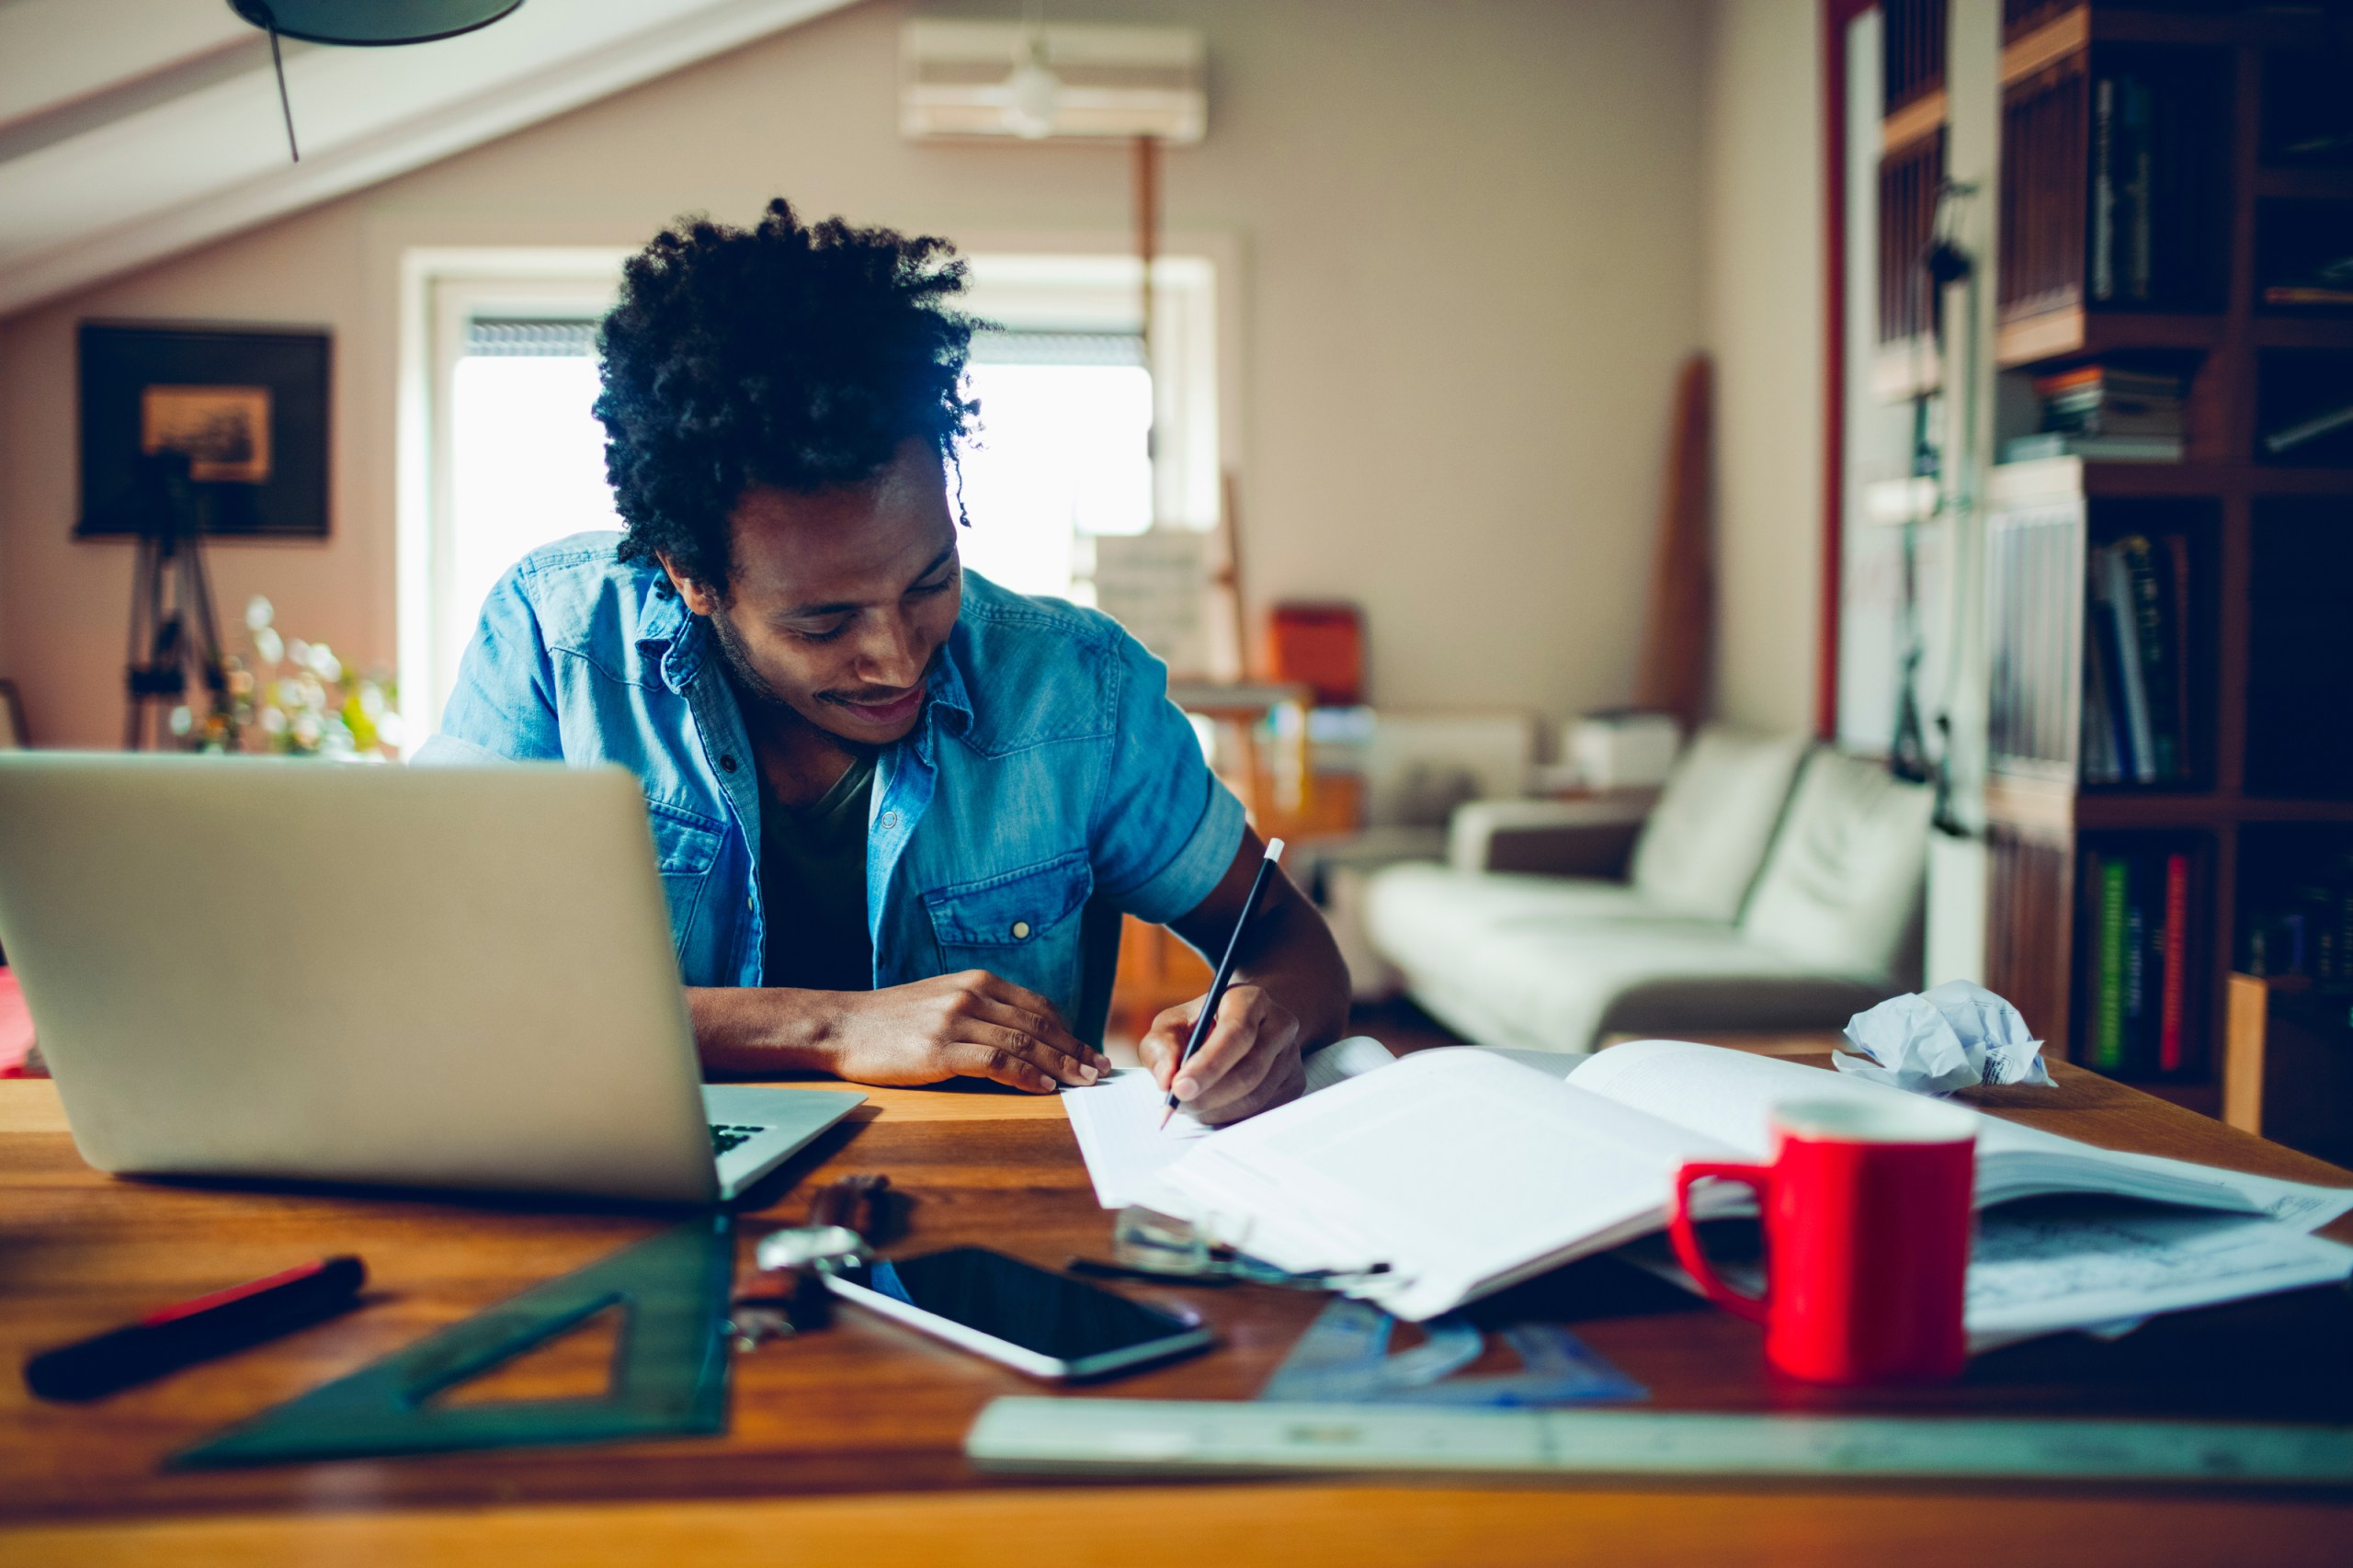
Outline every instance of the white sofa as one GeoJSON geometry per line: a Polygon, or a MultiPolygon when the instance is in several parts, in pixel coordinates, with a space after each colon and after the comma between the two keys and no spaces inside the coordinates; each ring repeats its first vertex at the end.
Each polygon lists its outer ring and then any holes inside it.
{"type": "Polygon", "coordinates": [[[1593,812],[1580,802],[1493,801],[1462,806],[1451,824],[1449,863],[1403,863],[1374,872],[1365,887],[1363,918],[1370,945],[1404,976],[1406,992],[1440,1021],[1481,1044],[1586,1053],[1607,1034],[1840,1028],[1853,1013],[1918,984],[1922,892],[1933,794],[1866,762],[1790,737],[1760,737],[1715,727],[1695,738],[1635,839],[1626,881],[1496,871],[1494,865],[1529,866],[1546,840],[1566,856],[1593,812]]]}

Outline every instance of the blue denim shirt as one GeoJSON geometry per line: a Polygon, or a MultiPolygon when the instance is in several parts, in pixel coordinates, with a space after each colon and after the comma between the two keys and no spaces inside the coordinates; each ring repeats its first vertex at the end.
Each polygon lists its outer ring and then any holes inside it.
{"type": "MultiPolygon", "coordinates": [[[[928,700],[915,730],[881,754],[870,806],[866,888],[877,988],[980,967],[1045,994],[1072,1017],[1081,994],[1080,909],[1097,892],[1135,917],[1162,924],[1190,912],[1213,890],[1241,846],[1242,806],[1208,767],[1188,721],[1165,697],[1165,667],[1107,616],[1060,601],[1018,596],[967,572],[961,615],[928,678],[928,700]]],[[[683,983],[701,986],[761,984],[766,922],[790,915],[765,907],[759,883],[757,768],[714,635],[665,585],[659,571],[619,562],[616,533],[587,533],[528,555],[491,592],[437,734],[419,750],[418,763],[553,759],[628,767],[642,782],[683,983]]]]}

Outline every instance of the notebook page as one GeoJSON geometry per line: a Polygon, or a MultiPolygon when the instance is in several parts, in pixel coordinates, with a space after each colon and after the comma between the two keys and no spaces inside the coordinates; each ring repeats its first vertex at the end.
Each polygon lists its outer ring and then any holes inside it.
{"type": "Polygon", "coordinates": [[[1222,1239],[1288,1268],[1357,1267],[1385,1261],[1397,1278],[1381,1291],[1385,1301],[1411,1284],[1416,1295],[1392,1307],[1409,1315],[1431,1300],[1449,1306],[1476,1282],[1658,1212],[1671,1171],[1684,1160],[1729,1153],[1693,1133],[1479,1051],[1427,1051],[1232,1128],[1189,1150],[1163,1177],[1222,1239]]]}
{"type": "MultiPolygon", "coordinates": [[[[2310,1231],[2353,1209],[2353,1190],[2311,1186],[2147,1154],[2112,1151],[1982,1113],[1978,1115],[1978,1200],[1981,1205],[2052,1193],[2095,1191],[2226,1210],[2256,1212],[2310,1231]]],[[[1877,1100],[1906,1092],[1782,1060],[1689,1042],[1645,1040],[1614,1046],[1586,1060],[1568,1076],[1570,1085],[1676,1122],[1742,1150],[1750,1159],[1767,1159],[1771,1142],[1769,1118],[1774,1104],[1798,1099],[1877,1100]]]]}
{"type": "MultiPolygon", "coordinates": [[[[1779,1059],[1692,1042],[1658,1040],[1624,1042],[1590,1056],[1568,1075],[1570,1085],[1675,1122],[1740,1150],[1747,1159],[1767,1159],[1771,1147],[1770,1113],[1775,1105],[1799,1099],[1881,1100],[1887,1096],[1907,1097],[1904,1091],[1779,1059]]],[[[1981,1118],[1980,1153],[2069,1142],[1995,1119],[1981,1118]]]]}

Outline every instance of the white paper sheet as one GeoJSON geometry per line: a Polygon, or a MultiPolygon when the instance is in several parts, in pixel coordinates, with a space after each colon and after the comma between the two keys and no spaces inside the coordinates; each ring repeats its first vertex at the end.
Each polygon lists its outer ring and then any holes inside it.
{"type": "MultiPolygon", "coordinates": [[[[1101,1207],[1111,1210],[1154,1202],[1158,1171],[1213,1131],[1180,1111],[1163,1131],[1159,1126],[1165,1103],[1147,1070],[1120,1069],[1097,1085],[1062,1090],[1061,1100],[1077,1138],[1101,1207]]],[[[1394,1062],[1394,1056],[1372,1036],[1347,1037],[1309,1056],[1304,1068],[1305,1093],[1311,1094],[1394,1062]]]]}
{"type": "Polygon", "coordinates": [[[1149,1071],[1127,1067],[1097,1085],[1063,1090],[1060,1098],[1076,1136],[1101,1208],[1115,1210],[1154,1202],[1159,1171],[1213,1131],[1179,1112],[1164,1131],[1157,1126],[1164,1110],[1164,1098],[1149,1071]]]}
{"type": "MultiPolygon", "coordinates": [[[[2095,1198],[2038,1200],[1981,1214],[1969,1270],[1964,1312],[1972,1354],[2068,1329],[2110,1338],[2131,1331],[2153,1315],[2338,1281],[2353,1271],[2353,1251],[2272,1220],[2152,1207],[2095,1198]]],[[[1697,1292],[1662,1237],[1649,1237],[1622,1250],[1620,1256],[1697,1292]]],[[[1753,1294],[1763,1287],[1762,1269],[1753,1262],[1717,1267],[1732,1286],[1753,1294]]]]}

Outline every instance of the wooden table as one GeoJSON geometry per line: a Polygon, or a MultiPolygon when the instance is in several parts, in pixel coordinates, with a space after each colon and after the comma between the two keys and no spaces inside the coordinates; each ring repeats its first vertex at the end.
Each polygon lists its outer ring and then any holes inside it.
{"type": "MultiPolygon", "coordinates": [[[[548,1208],[223,1190],[111,1180],[75,1157],[49,1084],[0,1082],[0,1354],[9,1362],[163,1303],[331,1252],[361,1253],[372,1276],[366,1309],[266,1347],[81,1408],[33,1402],[14,1376],[0,1380],[0,1563],[713,1562],[813,1562],[1367,1563],[2341,1563],[2353,1560],[2353,1499],[2166,1490],[1761,1484],[1048,1483],[978,1475],[961,1458],[961,1437],[985,1400],[1036,1384],[851,1308],[828,1333],[767,1346],[735,1361],[732,1429],[724,1437],[183,1474],[158,1471],[166,1452],[655,1230],[661,1220],[548,1208]]],[[[1602,1257],[1522,1288],[1496,1312],[1553,1311],[1673,1408],[1936,1408],[2078,1414],[2132,1411],[2353,1421],[2353,1296],[2332,1289],[2167,1319],[2112,1345],[2066,1335],[1979,1358],[1958,1387],[1928,1393],[1836,1396],[1776,1383],[1761,1367],[1756,1330],[1602,1257]]],[[[1109,1217],[1096,1207],[1068,1126],[1054,1102],[991,1093],[884,1091],[767,1186],[744,1239],[800,1215],[807,1182],[878,1170],[915,1199],[905,1250],[980,1242],[1048,1264],[1108,1249],[1109,1217]]],[[[2087,1140],[2340,1184],[2353,1176],[2077,1070],[2063,1068],[2059,1090],[1987,1094],[1992,1109],[2087,1140]]],[[[1254,1393],[1320,1301],[1271,1289],[1137,1289],[1202,1311],[1225,1341],[1217,1353],[1117,1381],[1103,1392],[1127,1397],[1244,1398],[1254,1393]]],[[[587,1393],[601,1388],[605,1346],[586,1335],[516,1365],[489,1393],[587,1393]]]]}

